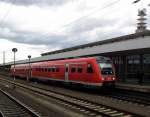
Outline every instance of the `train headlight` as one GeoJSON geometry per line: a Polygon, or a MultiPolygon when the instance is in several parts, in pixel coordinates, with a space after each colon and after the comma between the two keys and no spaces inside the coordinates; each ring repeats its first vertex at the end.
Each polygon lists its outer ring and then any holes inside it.
{"type": "Polygon", "coordinates": [[[112,80],[115,80],[115,77],[113,77],[112,80]]]}

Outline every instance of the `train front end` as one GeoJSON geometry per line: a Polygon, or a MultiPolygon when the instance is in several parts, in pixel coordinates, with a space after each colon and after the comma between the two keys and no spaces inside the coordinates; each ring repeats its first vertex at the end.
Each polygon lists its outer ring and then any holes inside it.
{"type": "Polygon", "coordinates": [[[115,86],[116,78],[115,73],[115,69],[112,62],[109,58],[105,57],[100,57],[102,58],[97,59],[97,61],[100,71],[101,81],[104,87],[105,86],[115,86]]]}

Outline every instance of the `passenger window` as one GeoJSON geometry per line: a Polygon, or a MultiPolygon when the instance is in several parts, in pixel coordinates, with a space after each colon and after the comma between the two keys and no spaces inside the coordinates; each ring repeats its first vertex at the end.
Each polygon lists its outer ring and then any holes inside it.
{"type": "Polygon", "coordinates": [[[93,73],[93,69],[91,64],[88,64],[87,69],[87,73],[93,73]]]}
{"type": "Polygon", "coordinates": [[[74,67],[72,67],[71,70],[72,73],[76,72],[76,68],[74,67]]]}
{"type": "Polygon", "coordinates": [[[41,68],[41,71],[44,72],[44,68],[41,68]]]}
{"type": "Polygon", "coordinates": [[[78,73],[82,73],[82,68],[80,67],[78,67],[78,73]]]}
{"type": "Polygon", "coordinates": [[[48,68],[48,72],[51,72],[51,68],[48,68]]]}
{"type": "Polygon", "coordinates": [[[52,72],[55,72],[55,68],[52,68],[52,72]]]}
{"type": "Polygon", "coordinates": [[[47,68],[45,68],[45,72],[47,72],[47,68]]]}

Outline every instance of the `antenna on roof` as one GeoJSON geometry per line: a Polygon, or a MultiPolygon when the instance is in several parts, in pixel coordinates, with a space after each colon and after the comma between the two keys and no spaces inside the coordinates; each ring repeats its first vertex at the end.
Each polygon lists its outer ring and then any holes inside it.
{"type": "Polygon", "coordinates": [[[138,20],[137,26],[136,33],[140,32],[147,31],[147,27],[146,24],[148,24],[144,21],[148,19],[144,17],[147,15],[146,12],[146,8],[143,7],[143,0],[136,0],[132,3],[135,4],[141,2],[141,7],[138,11],[138,16],[140,17],[136,20],[138,20]]]}
{"type": "Polygon", "coordinates": [[[144,17],[148,14],[146,14],[146,10],[147,9],[143,8],[140,10],[139,8],[138,13],[139,18],[136,20],[138,20],[136,32],[142,32],[148,30],[145,28],[147,28],[146,24],[148,24],[144,21],[148,19],[144,17]]]}

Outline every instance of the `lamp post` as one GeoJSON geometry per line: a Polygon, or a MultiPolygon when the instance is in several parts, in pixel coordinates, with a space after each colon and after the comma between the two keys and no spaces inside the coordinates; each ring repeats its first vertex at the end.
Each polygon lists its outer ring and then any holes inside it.
{"type": "Polygon", "coordinates": [[[29,81],[29,79],[31,76],[31,67],[30,63],[31,55],[28,55],[29,63],[29,69],[28,74],[27,81],[29,81]]]}
{"type": "Polygon", "coordinates": [[[15,82],[15,53],[17,52],[17,48],[13,48],[12,50],[14,53],[14,70],[13,68],[14,75],[14,79],[13,79],[15,82]]]}

